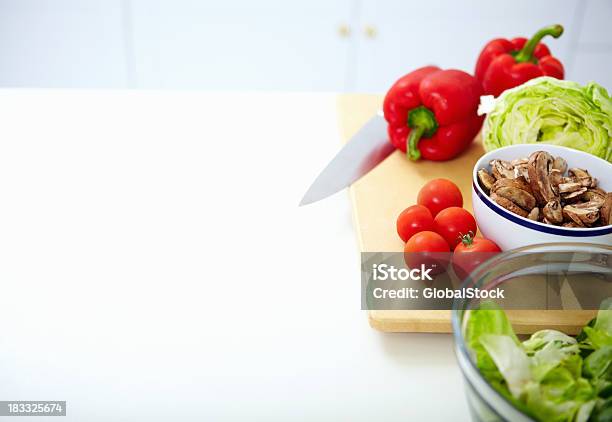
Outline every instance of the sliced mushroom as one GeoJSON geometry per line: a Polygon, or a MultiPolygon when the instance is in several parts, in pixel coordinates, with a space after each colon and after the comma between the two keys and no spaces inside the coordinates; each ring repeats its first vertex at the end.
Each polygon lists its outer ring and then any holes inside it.
{"type": "Polygon", "coordinates": [[[553,157],[549,153],[542,151],[536,151],[530,155],[528,171],[530,184],[534,195],[539,205],[543,206],[547,203],[554,200],[559,200],[558,194],[553,189],[550,178],[553,161],[553,157]]]}
{"type": "Polygon", "coordinates": [[[575,203],[571,205],[575,206],[573,207],[580,208],[594,208],[599,210],[599,209],[603,207],[605,201],[603,197],[598,197],[586,202],[575,203]]]}
{"type": "Polygon", "coordinates": [[[491,191],[498,196],[506,198],[525,210],[531,210],[537,205],[534,197],[531,193],[528,185],[522,179],[500,179],[492,186],[491,191]]]}
{"type": "Polygon", "coordinates": [[[580,200],[581,196],[587,191],[587,187],[582,187],[581,189],[567,194],[562,195],[562,198],[565,202],[572,203],[577,201],[580,200]]]}
{"type": "Polygon", "coordinates": [[[536,151],[527,158],[518,158],[511,161],[501,160],[490,160],[491,172],[481,168],[477,173],[479,183],[489,194],[490,198],[499,205],[516,214],[534,221],[542,221],[547,224],[561,225],[565,227],[588,227],[606,225],[612,225],[612,192],[608,193],[597,186],[598,181],[585,169],[575,167],[567,170],[569,164],[561,157],[554,157],[544,151],[536,151]]]}
{"type": "Polygon", "coordinates": [[[580,209],[585,212],[579,216],[586,225],[591,225],[598,221],[600,217],[599,209],[595,208],[586,208],[584,209],[580,209]]]}
{"type": "Polygon", "coordinates": [[[558,185],[558,189],[560,193],[569,193],[578,191],[583,189],[583,187],[581,183],[576,182],[572,182],[570,183],[562,183],[558,185]]]}
{"type": "Polygon", "coordinates": [[[492,171],[493,176],[497,179],[507,178],[511,179],[515,178],[514,169],[511,163],[507,161],[503,160],[491,160],[490,164],[492,171]]]}
{"type": "Polygon", "coordinates": [[[581,195],[581,199],[585,201],[601,201],[603,204],[604,200],[605,202],[606,192],[599,188],[592,188],[590,189],[589,189],[581,195]]]}
{"type": "Polygon", "coordinates": [[[612,224],[612,191],[606,194],[604,203],[600,210],[601,222],[603,226],[612,224]]]}
{"type": "Polygon", "coordinates": [[[520,159],[515,159],[511,161],[510,160],[511,165],[515,166],[524,164],[528,164],[528,158],[518,158],[520,159]]]}
{"type": "Polygon", "coordinates": [[[535,221],[538,221],[540,216],[540,211],[538,207],[534,207],[529,213],[527,217],[528,218],[535,221]]]}
{"type": "Polygon", "coordinates": [[[499,196],[495,194],[492,194],[491,197],[496,203],[510,211],[514,213],[523,217],[528,217],[528,212],[523,209],[510,200],[506,198],[499,196]]]}
{"type": "Polygon", "coordinates": [[[566,171],[568,166],[566,161],[562,157],[558,156],[554,158],[553,163],[553,169],[559,171],[562,175],[566,171]]]}
{"type": "Polygon", "coordinates": [[[575,213],[568,212],[564,210],[563,212],[564,218],[566,218],[568,223],[569,222],[574,223],[576,227],[585,227],[585,226],[580,219],[575,213]]]}
{"type": "Polygon", "coordinates": [[[497,180],[492,187],[491,190],[494,191],[499,188],[504,187],[512,187],[516,188],[521,189],[531,194],[532,194],[531,188],[524,178],[520,177],[515,179],[511,179],[505,178],[497,180]]]}
{"type": "Polygon", "coordinates": [[[604,206],[604,204],[606,201],[606,194],[601,194],[600,190],[590,189],[580,195],[580,200],[585,202],[578,202],[572,205],[578,208],[595,208],[599,209],[604,206]]]}
{"type": "Polygon", "coordinates": [[[576,178],[572,177],[563,176],[562,179],[561,183],[574,183],[578,180],[576,178]]]}
{"type": "Polygon", "coordinates": [[[481,187],[487,192],[489,192],[496,180],[485,168],[478,170],[477,174],[481,187]]]}
{"type": "Polygon", "coordinates": [[[563,213],[564,217],[570,219],[579,225],[590,225],[596,222],[599,218],[599,210],[595,208],[578,208],[571,205],[566,205],[563,209],[563,213]]]}
{"type": "Polygon", "coordinates": [[[596,187],[597,181],[591,177],[587,170],[582,169],[578,168],[572,168],[568,170],[569,176],[575,179],[575,181],[579,183],[583,186],[588,188],[589,187],[596,187]]]}
{"type": "Polygon", "coordinates": [[[516,178],[521,177],[528,181],[529,179],[528,169],[528,165],[526,164],[522,164],[514,166],[514,174],[516,178]]]}
{"type": "Polygon", "coordinates": [[[560,185],[560,184],[564,183],[564,178],[559,170],[553,168],[551,171],[550,176],[551,183],[553,187],[553,189],[558,190],[554,188],[560,185]]]}
{"type": "Polygon", "coordinates": [[[525,177],[521,176],[520,176],[515,179],[514,178],[514,182],[518,184],[520,188],[532,194],[533,194],[530,183],[528,181],[525,177]]]}
{"type": "Polygon", "coordinates": [[[563,213],[561,205],[559,201],[555,200],[547,203],[543,208],[543,214],[546,220],[553,224],[557,225],[563,223],[563,213]]]}
{"type": "Polygon", "coordinates": [[[525,210],[530,210],[534,208],[536,204],[535,198],[530,193],[518,188],[512,187],[499,187],[495,192],[498,196],[503,197],[511,201],[520,207],[525,210]]]}
{"type": "Polygon", "coordinates": [[[514,176],[515,178],[522,177],[526,180],[529,180],[528,171],[528,159],[526,158],[519,158],[521,159],[516,159],[511,161],[511,164],[514,168],[514,176]]]}

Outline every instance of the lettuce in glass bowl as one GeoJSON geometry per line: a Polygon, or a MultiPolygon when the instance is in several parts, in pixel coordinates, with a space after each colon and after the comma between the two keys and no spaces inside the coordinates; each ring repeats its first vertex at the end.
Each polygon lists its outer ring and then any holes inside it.
{"type": "MultiPolygon", "coordinates": [[[[509,292],[524,293],[516,308],[517,302],[499,302],[458,299],[453,305],[452,320],[456,355],[464,378],[467,398],[473,421],[540,421],[599,422],[612,420],[612,301],[607,285],[612,279],[612,247],[607,245],[559,243],[520,248],[497,255],[477,268],[465,282],[464,287],[473,286],[486,289],[499,286],[509,292]],[[555,285],[555,274],[579,291],[594,299],[580,315],[586,314],[585,325],[581,330],[569,333],[561,331],[562,321],[561,314],[576,309],[571,301],[566,306],[555,301],[549,288],[555,285]],[[543,312],[548,312],[550,324],[530,335],[518,335],[517,332],[531,331],[527,326],[535,324],[543,312]],[[544,309],[527,303],[540,294],[539,302],[555,305],[544,309]],[[510,310],[514,319],[508,317],[510,310]],[[608,297],[600,302],[599,297],[608,297]],[[599,292],[592,296],[591,291],[599,292]]],[[[578,317],[573,311],[571,319],[578,317]]]]}

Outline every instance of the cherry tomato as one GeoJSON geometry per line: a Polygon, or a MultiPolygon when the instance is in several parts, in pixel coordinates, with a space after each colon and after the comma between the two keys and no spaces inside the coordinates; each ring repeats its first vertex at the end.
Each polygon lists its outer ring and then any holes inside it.
{"type": "Polygon", "coordinates": [[[443,209],[454,206],[458,207],[462,207],[463,203],[462,195],[458,187],[452,182],[446,179],[434,179],[425,184],[418,193],[417,203],[426,207],[429,209],[434,217],[443,209]]]}
{"type": "Polygon", "coordinates": [[[452,260],[454,270],[458,277],[463,280],[477,267],[482,263],[501,251],[501,249],[491,240],[483,238],[476,238],[471,234],[466,234],[462,239],[455,249],[452,260]]]}
{"type": "Polygon", "coordinates": [[[434,275],[444,272],[449,262],[448,254],[450,251],[448,244],[439,234],[431,231],[422,231],[412,236],[405,245],[404,252],[404,259],[408,268],[416,268],[422,265],[433,270],[430,272],[434,275]]]}
{"type": "Polygon", "coordinates": [[[432,231],[423,231],[418,233],[417,233],[410,238],[406,244],[404,250],[406,252],[449,252],[450,250],[448,244],[442,236],[432,231]]]}
{"type": "Polygon", "coordinates": [[[471,233],[473,237],[477,231],[477,226],[474,217],[465,209],[458,207],[451,207],[443,210],[438,213],[434,220],[434,231],[442,236],[447,242],[451,250],[454,250],[455,246],[461,242],[461,236],[471,233]]]}
{"type": "Polygon", "coordinates": [[[402,211],[398,217],[396,226],[398,234],[403,241],[406,242],[415,234],[422,231],[432,231],[434,226],[434,220],[428,208],[420,205],[413,205],[402,211]]]}

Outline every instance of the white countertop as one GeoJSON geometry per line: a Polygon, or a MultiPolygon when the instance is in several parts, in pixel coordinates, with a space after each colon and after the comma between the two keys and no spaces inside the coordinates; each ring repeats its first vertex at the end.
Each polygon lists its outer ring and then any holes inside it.
{"type": "Polygon", "coordinates": [[[450,335],[378,333],[368,326],[366,313],[360,310],[358,255],[346,192],[304,208],[296,207],[306,188],[340,146],[334,94],[226,94],[147,92],[1,90],[0,95],[0,311],[0,400],[67,400],[68,421],[148,420],[385,421],[470,419],[450,335]]]}

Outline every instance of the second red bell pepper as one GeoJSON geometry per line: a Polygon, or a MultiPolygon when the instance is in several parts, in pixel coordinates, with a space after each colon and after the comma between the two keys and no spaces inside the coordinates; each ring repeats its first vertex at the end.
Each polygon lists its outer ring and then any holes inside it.
{"type": "Polygon", "coordinates": [[[521,38],[515,38],[511,40],[503,39],[494,39],[485,46],[480,55],[476,65],[475,76],[482,84],[484,93],[498,96],[505,90],[520,85],[529,80],[541,76],[549,76],[559,79],[564,79],[564,69],[562,63],[552,56],[547,46],[539,41],[548,34],[557,39],[563,32],[563,27],[559,25],[553,25],[544,28],[537,32],[531,39],[521,38]]]}
{"type": "Polygon", "coordinates": [[[417,160],[422,157],[429,160],[440,161],[452,159],[467,148],[479,131],[484,117],[476,115],[482,89],[480,83],[472,76],[460,70],[443,70],[434,66],[428,66],[416,70],[399,79],[388,91],[383,104],[384,116],[388,123],[388,135],[394,146],[407,153],[410,160],[417,160]]]}

